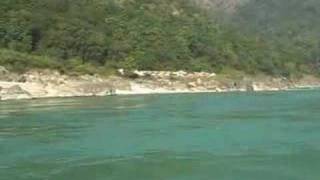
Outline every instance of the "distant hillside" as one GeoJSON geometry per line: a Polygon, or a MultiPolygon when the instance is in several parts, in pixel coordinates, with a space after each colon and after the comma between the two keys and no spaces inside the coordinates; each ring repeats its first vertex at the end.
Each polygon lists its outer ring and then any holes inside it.
{"type": "MultiPolygon", "coordinates": [[[[290,62],[295,61],[299,64],[307,64],[311,65],[312,71],[320,72],[320,26],[319,22],[320,12],[320,1],[316,0],[251,0],[242,6],[234,16],[234,20],[232,24],[236,25],[236,28],[251,35],[254,34],[259,39],[265,40],[275,48],[282,50],[277,53],[281,53],[288,57],[286,61],[290,62]]],[[[272,51],[272,53],[276,53],[276,51],[272,51]]]]}
{"type": "Polygon", "coordinates": [[[113,70],[119,68],[131,69],[164,70],[212,71],[219,73],[231,73],[237,71],[253,74],[262,73],[278,76],[285,76],[298,75],[304,73],[318,73],[319,55],[318,26],[315,21],[318,16],[319,1],[313,0],[302,1],[294,0],[253,0],[246,2],[246,0],[123,0],[76,0],[0,0],[0,64],[5,66],[12,70],[21,71],[36,67],[58,69],[65,72],[72,72],[77,71],[91,73],[113,70]],[[23,54],[28,57],[26,61],[23,54]]]}

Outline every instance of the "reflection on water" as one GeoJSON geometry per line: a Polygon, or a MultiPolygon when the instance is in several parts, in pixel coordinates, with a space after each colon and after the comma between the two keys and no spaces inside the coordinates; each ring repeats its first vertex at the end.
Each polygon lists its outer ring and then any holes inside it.
{"type": "Polygon", "coordinates": [[[318,179],[320,162],[320,120],[320,91],[314,91],[302,92],[262,93],[253,94],[241,93],[213,94],[171,95],[160,95],[82,98],[68,98],[25,101],[9,101],[0,103],[0,180],[57,180],[82,180],[93,179],[97,180],[112,179],[171,179],[175,180],[186,179],[237,179],[241,180],[254,179],[264,180],[275,179],[318,179]]]}

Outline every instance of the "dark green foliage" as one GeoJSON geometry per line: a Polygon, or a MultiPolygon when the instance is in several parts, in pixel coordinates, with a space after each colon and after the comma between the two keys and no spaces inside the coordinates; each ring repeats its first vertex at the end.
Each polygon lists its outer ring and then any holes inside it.
{"type": "MultiPolygon", "coordinates": [[[[183,0],[77,0],[0,0],[0,47],[7,50],[1,50],[1,64],[10,66],[14,69],[39,68],[58,68],[63,71],[70,71],[92,73],[101,72],[101,69],[108,69],[123,68],[130,69],[167,70],[211,71],[222,72],[226,69],[233,69],[255,74],[261,72],[273,75],[282,75],[289,76],[293,74],[314,72],[320,66],[319,41],[314,39],[319,35],[316,29],[303,33],[297,28],[302,26],[305,31],[314,25],[309,21],[295,21],[295,15],[291,18],[286,18],[282,21],[274,20],[275,17],[287,17],[282,14],[284,9],[276,9],[271,11],[273,17],[266,18],[269,8],[281,1],[286,2],[292,8],[300,5],[298,0],[291,1],[285,0],[271,1],[254,0],[243,7],[236,15],[237,24],[245,25],[247,31],[239,31],[239,26],[230,26],[217,21],[219,16],[194,5],[193,1],[183,0]],[[252,10],[258,4],[267,10],[258,12],[252,10]],[[30,54],[24,60],[21,54],[14,51],[30,54]],[[38,59],[44,58],[43,62],[38,59]],[[51,57],[49,62],[47,57],[51,57]]],[[[315,0],[308,0],[309,4],[304,4],[306,11],[310,12],[306,18],[313,19],[318,16],[319,11],[311,5],[319,3],[315,0]]]]}

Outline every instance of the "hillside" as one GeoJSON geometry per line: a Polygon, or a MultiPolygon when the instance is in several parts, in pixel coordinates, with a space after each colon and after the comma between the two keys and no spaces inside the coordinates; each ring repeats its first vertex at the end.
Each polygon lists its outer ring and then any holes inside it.
{"type": "Polygon", "coordinates": [[[303,1],[297,0],[270,0],[266,1],[260,0],[252,0],[248,3],[244,4],[233,17],[234,21],[231,23],[243,32],[247,34],[254,35],[260,41],[264,41],[270,44],[273,49],[269,52],[274,54],[273,62],[277,63],[278,58],[288,62],[299,66],[306,71],[310,70],[318,74],[320,66],[320,26],[318,22],[318,18],[320,14],[320,1],[314,0],[307,0],[303,1]],[[310,65],[307,67],[302,67],[306,65],[310,65]]]}
{"type": "Polygon", "coordinates": [[[226,1],[212,0],[187,1],[183,0],[121,0],[79,0],[75,1],[67,0],[1,0],[0,5],[0,65],[6,66],[9,70],[22,72],[34,68],[48,68],[57,69],[62,72],[99,73],[107,73],[119,68],[147,70],[173,70],[204,71],[220,73],[231,73],[235,71],[240,71],[250,74],[262,73],[279,76],[288,76],[309,73],[317,74],[319,67],[317,31],[313,22],[319,10],[312,8],[319,4],[316,0],[309,0],[302,5],[308,4],[306,10],[302,8],[301,2],[296,0],[291,2],[284,0],[266,2],[257,0],[246,2],[235,0],[226,1]],[[297,18],[282,18],[291,16],[284,8],[295,8],[294,12],[306,11],[305,17],[297,18]],[[228,16],[228,21],[221,22],[221,17],[228,16]],[[288,27],[293,28],[288,35],[288,27]]]}

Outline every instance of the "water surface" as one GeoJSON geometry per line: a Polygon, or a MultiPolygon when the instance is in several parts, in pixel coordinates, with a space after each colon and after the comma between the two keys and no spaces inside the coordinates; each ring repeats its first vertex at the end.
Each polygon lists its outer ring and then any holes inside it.
{"type": "Polygon", "coordinates": [[[252,93],[199,94],[128,96],[98,98],[52,99],[41,100],[0,102],[0,180],[140,180],[200,180],[204,179],[235,180],[320,180],[320,91],[300,91],[298,92],[252,93]]]}

